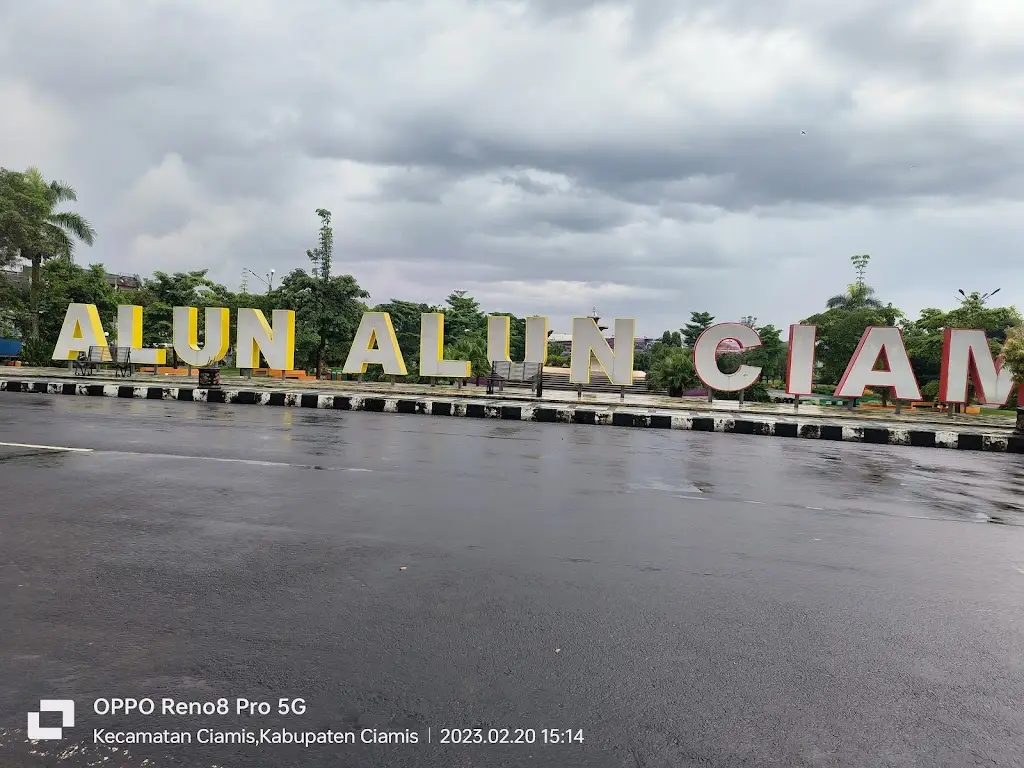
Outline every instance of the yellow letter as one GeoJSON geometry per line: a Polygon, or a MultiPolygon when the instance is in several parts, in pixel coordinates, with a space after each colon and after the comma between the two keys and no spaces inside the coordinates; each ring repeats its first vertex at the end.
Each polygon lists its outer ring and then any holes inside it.
{"type": "Polygon", "coordinates": [[[471,365],[469,361],[451,361],[443,359],[444,317],[443,313],[422,313],[421,317],[420,376],[455,378],[468,378],[471,374],[471,365]]]}
{"type": "Polygon", "coordinates": [[[130,347],[131,351],[131,362],[135,364],[150,365],[164,365],[166,361],[166,350],[162,348],[143,348],[143,307],[134,305],[118,305],[116,346],[130,347]]]}
{"type": "Polygon", "coordinates": [[[386,375],[406,375],[407,371],[389,314],[382,312],[367,312],[363,314],[353,342],[343,368],[343,373],[353,375],[365,373],[369,364],[381,364],[386,375]],[[382,344],[386,339],[387,345],[382,344]]]}
{"type": "Polygon", "coordinates": [[[223,359],[226,355],[229,347],[229,329],[230,314],[228,309],[209,307],[205,309],[205,343],[202,348],[198,344],[198,316],[197,309],[193,307],[173,307],[173,328],[172,335],[175,351],[179,359],[191,366],[204,367],[223,359]]]}
{"type": "Polygon", "coordinates": [[[96,306],[92,304],[71,303],[68,307],[59,336],[52,355],[52,360],[72,360],[77,358],[80,352],[88,353],[90,345],[106,347],[107,343],[96,306]]]}
{"type": "Polygon", "coordinates": [[[635,319],[614,319],[614,352],[591,317],[575,317],[572,324],[572,347],[570,365],[570,381],[574,383],[589,384],[591,370],[590,359],[592,350],[597,362],[608,376],[611,383],[622,386],[632,385],[635,338],[635,319]]]}
{"type": "Polygon", "coordinates": [[[261,351],[269,367],[282,370],[293,370],[294,364],[295,332],[295,313],[291,310],[273,310],[272,315],[273,328],[267,324],[264,314],[258,309],[238,309],[237,328],[237,367],[242,368],[257,368],[261,351]]]}

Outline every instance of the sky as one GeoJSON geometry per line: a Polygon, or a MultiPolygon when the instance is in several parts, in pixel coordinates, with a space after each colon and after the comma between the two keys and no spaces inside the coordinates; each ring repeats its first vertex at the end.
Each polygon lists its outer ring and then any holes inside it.
{"type": "Polygon", "coordinates": [[[309,266],[305,251],[317,244],[317,207],[333,211],[336,272],[352,273],[378,303],[394,298],[440,304],[452,290],[465,290],[490,311],[549,315],[554,330],[567,331],[573,315],[637,318],[638,335],[684,326],[691,311],[708,311],[721,321],[751,316],[782,327],[814,313],[854,279],[850,256],[871,254],[867,278],[881,296],[914,316],[922,307],[951,307],[957,290],[1001,291],[1006,304],[1024,305],[1024,96],[1024,4],[1018,0],[865,0],[839,4],[803,0],[463,1],[211,0],[0,0],[0,166],[33,167],[72,184],[99,237],[75,259],[127,273],[204,269],[217,281],[236,289],[246,267],[261,275],[309,266]]]}

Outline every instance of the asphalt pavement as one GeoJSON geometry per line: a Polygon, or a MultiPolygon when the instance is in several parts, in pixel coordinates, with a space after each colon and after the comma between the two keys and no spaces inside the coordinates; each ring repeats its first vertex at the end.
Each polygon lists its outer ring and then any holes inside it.
{"type": "Polygon", "coordinates": [[[361,413],[20,394],[0,400],[0,766],[222,766],[519,766],[648,768],[702,766],[1011,766],[1024,764],[1024,501],[1024,464],[1018,456],[713,434],[361,413]],[[76,720],[59,741],[26,742],[26,715],[42,699],[74,699],[76,720]],[[356,744],[199,744],[216,733],[245,739],[318,732],[353,734],[356,744]],[[96,714],[107,698],[153,698],[156,714],[96,714]],[[123,734],[167,733],[192,737],[182,745],[95,743],[123,734]],[[209,715],[161,714],[162,700],[215,708],[209,715]],[[234,714],[238,698],[269,703],[271,714],[234,714]],[[275,713],[281,700],[303,699],[302,712],[275,713]],[[408,743],[359,743],[367,737],[408,743]]]}

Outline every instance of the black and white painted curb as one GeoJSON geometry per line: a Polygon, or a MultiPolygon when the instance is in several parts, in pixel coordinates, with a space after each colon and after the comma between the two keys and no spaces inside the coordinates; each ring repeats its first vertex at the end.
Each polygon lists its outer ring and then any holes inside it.
{"type": "Polygon", "coordinates": [[[645,409],[602,408],[589,405],[543,404],[371,394],[330,394],[271,391],[167,387],[9,380],[0,380],[0,391],[29,393],[274,406],[478,418],[493,418],[505,420],[684,430],[854,442],[995,452],[1024,453],[1024,436],[1009,433],[985,433],[883,426],[849,426],[839,423],[816,422],[766,416],[703,415],[645,409]]]}

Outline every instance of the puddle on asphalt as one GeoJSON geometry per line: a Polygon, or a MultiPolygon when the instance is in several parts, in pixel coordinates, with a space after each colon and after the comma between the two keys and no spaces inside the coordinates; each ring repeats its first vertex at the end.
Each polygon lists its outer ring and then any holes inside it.
{"type": "Polygon", "coordinates": [[[625,487],[627,492],[648,491],[653,491],[671,493],[698,494],[702,492],[696,485],[690,484],[669,484],[656,479],[647,481],[643,483],[628,483],[625,487]]]}

